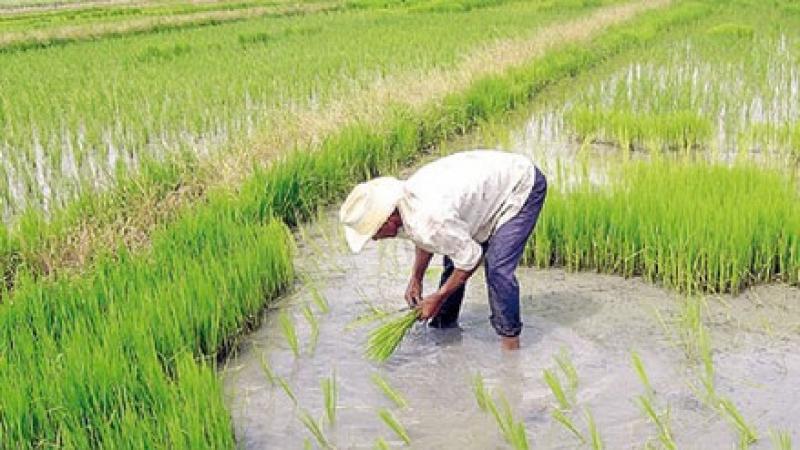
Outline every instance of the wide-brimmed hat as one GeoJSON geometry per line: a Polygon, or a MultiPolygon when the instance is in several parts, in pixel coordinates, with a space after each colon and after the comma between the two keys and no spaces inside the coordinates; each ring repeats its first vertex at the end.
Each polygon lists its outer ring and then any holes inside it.
{"type": "Polygon", "coordinates": [[[355,253],[360,252],[363,247],[383,225],[396,207],[403,194],[403,182],[393,177],[379,177],[357,185],[351,192],[340,208],[339,218],[344,226],[345,238],[351,250],[355,253]]]}

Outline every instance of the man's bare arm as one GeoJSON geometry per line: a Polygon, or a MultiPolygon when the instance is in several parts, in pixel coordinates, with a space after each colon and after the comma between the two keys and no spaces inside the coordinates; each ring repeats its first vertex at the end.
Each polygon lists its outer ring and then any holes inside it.
{"type": "Polygon", "coordinates": [[[444,302],[451,294],[464,284],[472,275],[480,264],[479,262],[471,270],[466,270],[455,268],[452,273],[441,287],[434,293],[428,296],[420,303],[421,319],[427,319],[436,315],[444,302]]]}
{"type": "Polygon", "coordinates": [[[405,295],[405,299],[410,306],[415,306],[421,300],[422,294],[422,281],[433,254],[419,247],[416,247],[414,260],[411,277],[405,295]]]}

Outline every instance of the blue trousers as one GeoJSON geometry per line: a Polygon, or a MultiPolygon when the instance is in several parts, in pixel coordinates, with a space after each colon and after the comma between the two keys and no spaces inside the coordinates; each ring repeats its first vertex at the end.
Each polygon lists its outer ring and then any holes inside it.
{"type": "MultiPolygon", "coordinates": [[[[526,243],[533,230],[544,202],[547,191],[546,179],[539,169],[535,167],[535,182],[527,199],[520,211],[511,219],[505,223],[483,244],[483,260],[491,313],[490,320],[497,333],[502,336],[513,337],[519,335],[522,329],[520,314],[519,287],[515,272],[520,260],[526,243]]],[[[439,328],[455,327],[458,323],[458,317],[466,286],[462,286],[446,299],[437,315],[430,320],[429,326],[439,328]]],[[[450,258],[446,256],[442,259],[444,268],[440,282],[440,287],[447,280],[454,270],[454,266],[450,258]]]]}

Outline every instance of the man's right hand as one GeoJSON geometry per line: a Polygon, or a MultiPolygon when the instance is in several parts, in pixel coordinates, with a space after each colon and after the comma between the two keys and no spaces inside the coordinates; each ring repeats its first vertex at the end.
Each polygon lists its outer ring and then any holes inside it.
{"type": "Polygon", "coordinates": [[[405,299],[409,306],[412,308],[416,307],[418,302],[422,300],[422,282],[417,279],[412,277],[409,282],[405,294],[405,299]]]}

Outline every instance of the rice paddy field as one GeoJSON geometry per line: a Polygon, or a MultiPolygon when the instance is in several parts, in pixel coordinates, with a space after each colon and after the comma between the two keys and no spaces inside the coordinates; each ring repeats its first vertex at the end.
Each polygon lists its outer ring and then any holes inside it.
{"type": "MultiPolygon", "coordinates": [[[[800,439],[800,364],[795,353],[800,335],[800,102],[800,9],[795,1],[541,0],[323,0],[312,2],[13,2],[0,6],[0,275],[0,448],[15,448],[739,448],[788,449],[800,439]],[[348,255],[331,211],[356,182],[381,174],[406,176],[423,161],[475,146],[529,154],[551,182],[548,199],[519,271],[523,296],[523,350],[501,354],[488,322],[482,280],[471,281],[459,331],[440,333],[416,324],[386,362],[373,362],[367,349],[378,319],[398,317],[411,256],[406,242],[395,241],[371,247],[363,256],[348,255]]],[[[425,285],[431,290],[440,273],[432,266],[425,285]]]]}

